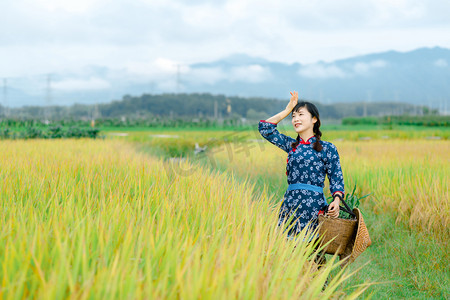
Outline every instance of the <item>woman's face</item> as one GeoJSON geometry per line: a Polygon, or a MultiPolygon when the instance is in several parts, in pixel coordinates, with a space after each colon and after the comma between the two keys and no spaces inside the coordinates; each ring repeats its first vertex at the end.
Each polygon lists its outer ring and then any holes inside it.
{"type": "Polygon", "coordinates": [[[297,133],[306,132],[310,130],[313,131],[314,124],[318,121],[316,117],[312,117],[311,113],[305,108],[307,107],[302,107],[297,111],[293,111],[292,114],[292,124],[294,128],[297,133]]]}

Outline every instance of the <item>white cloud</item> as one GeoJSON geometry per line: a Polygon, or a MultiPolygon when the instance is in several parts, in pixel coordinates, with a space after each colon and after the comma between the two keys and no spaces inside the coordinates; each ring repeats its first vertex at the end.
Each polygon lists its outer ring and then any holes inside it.
{"type": "Polygon", "coordinates": [[[433,64],[438,67],[444,68],[448,66],[448,64],[446,60],[444,59],[439,59],[437,60],[433,63],[433,64]]]}
{"type": "Polygon", "coordinates": [[[387,62],[383,60],[377,60],[367,63],[360,62],[356,63],[355,64],[353,67],[353,71],[357,74],[365,74],[369,73],[372,69],[385,68],[383,67],[387,66],[387,62]]]}
{"type": "Polygon", "coordinates": [[[426,6],[423,2],[416,0],[377,0],[372,2],[375,10],[374,16],[377,17],[372,22],[376,20],[376,23],[381,24],[385,22],[391,23],[392,22],[413,22],[421,19],[427,16],[426,6]]]}
{"type": "Polygon", "coordinates": [[[230,69],[224,69],[220,67],[199,67],[191,68],[181,73],[182,77],[182,81],[187,81],[194,84],[213,84],[222,81],[240,81],[252,83],[256,83],[264,81],[268,79],[272,76],[270,70],[254,63],[253,65],[234,67],[230,69]]]}
{"type": "MultiPolygon", "coordinates": [[[[43,73],[56,72],[55,68],[61,69],[90,64],[105,65],[109,67],[127,67],[138,69],[138,63],[148,64],[156,70],[172,72],[174,67],[163,62],[156,66],[152,65],[159,57],[184,64],[214,60],[235,53],[244,53],[277,61],[311,63],[320,60],[329,61],[355,55],[391,50],[405,51],[426,46],[450,47],[450,26],[448,22],[449,1],[391,0],[340,1],[330,0],[316,1],[304,0],[280,1],[258,0],[189,1],[175,0],[139,0],[135,1],[117,0],[17,0],[0,2],[0,9],[3,13],[0,23],[0,27],[9,29],[0,31],[0,62],[2,75],[9,76],[38,69],[43,73]]],[[[342,71],[330,69],[315,71],[334,76],[342,76],[342,71]]],[[[256,80],[263,75],[254,75],[256,80]]],[[[366,66],[358,66],[360,71],[366,66]]],[[[148,73],[145,69],[140,73],[148,73]]]]}
{"type": "Polygon", "coordinates": [[[312,65],[307,65],[301,68],[300,67],[299,73],[301,76],[309,78],[320,78],[324,79],[329,78],[343,78],[348,76],[343,70],[338,67],[334,65],[330,65],[328,66],[321,64],[310,64],[312,65]]]}
{"type": "Polygon", "coordinates": [[[61,11],[72,13],[85,13],[90,11],[99,4],[100,0],[34,0],[30,2],[29,1],[29,5],[34,5],[34,6],[43,8],[47,10],[52,13],[54,12],[57,13],[61,11]]]}
{"type": "Polygon", "coordinates": [[[103,79],[97,78],[90,78],[86,80],[82,79],[68,79],[60,81],[54,82],[51,87],[57,90],[67,91],[88,90],[102,90],[107,89],[111,87],[110,83],[103,79]]]}
{"type": "Polygon", "coordinates": [[[129,73],[147,76],[155,76],[165,74],[176,74],[179,68],[181,69],[181,64],[176,61],[161,57],[159,57],[153,61],[143,60],[132,60],[126,63],[125,67],[129,73]]]}
{"type": "Polygon", "coordinates": [[[255,64],[254,65],[235,67],[231,69],[229,76],[230,81],[242,81],[246,82],[255,83],[261,82],[270,78],[271,76],[270,70],[259,65],[255,64]]]}
{"type": "Polygon", "coordinates": [[[217,67],[212,67],[214,68],[195,68],[188,70],[186,74],[182,76],[188,81],[195,84],[213,84],[222,80],[224,80],[227,78],[227,74],[221,68],[217,67]]]}
{"type": "Polygon", "coordinates": [[[168,73],[172,73],[177,72],[177,71],[179,64],[176,62],[169,59],[163,58],[159,58],[155,60],[155,64],[157,68],[161,71],[168,73]]]}
{"type": "Polygon", "coordinates": [[[353,65],[345,66],[345,68],[341,68],[333,64],[329,65],[322,64],[320,63],[307,65],[300,68],[299,73],[301,76],[309,78],[320,78],[324,79],[329,78],[343,78],[352,76],[356,75],[360,75],[369,74],[372,70],[386,67],[389,64],[383,60],[375,60],[370,62],[358,62],[353,65]]]}

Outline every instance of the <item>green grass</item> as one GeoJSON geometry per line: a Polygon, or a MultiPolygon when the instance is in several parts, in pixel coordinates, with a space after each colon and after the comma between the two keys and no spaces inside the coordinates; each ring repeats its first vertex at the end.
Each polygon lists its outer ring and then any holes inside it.
{"type": "MultiPolygon", "coordinates": [[[[349,272],[362,268],[357,275],[352,277],[344,286],[350,293],[352,285],[370,282],[377,282],[374,286],[369,287],[362,297],[367,298],[372,297],[376,299],[396,299],[400,298],[415,299],[444,299],[450,297],[450,272],[448,267],[450,260],[447,240],[442,240],[437,236],[424,232],[418,232],[411,229],[405,224],[397,222],[395,212],[383,212],[376,214],[373,207],[375,200],[369,197],[360,205],[372,239],[372,244],[349,268],[349,272]]],[[[281,198],[285,191],[285,174],[264,173],[253,181],[256,187],[255,191],[262,191],[266,188],[270,191],[276,201],[281,198]]],[[[245,182],[250,178],[239,177],[238,172],[234,172],[231,166],[217,161],[215,166],[211,165],[211,161],[206,157],[194,159],[196,163],[245,182]]],[[[165,153],[148,145],[142,144],[140,150],[165,157],[165,153]]]]}
{"type": "Polygon", "coordinates": [[[369,281],[378,283],[368,288],[369,289],[362,295],[367,296],[372,294],[375,299],[444,299],[450,295],[450,272],[448,266],[450,259],[448,248],[448,242],[424,233],[415,232],[403,224],[395,222],[395,216],[391,213],[375,214],[368,204],[362,206],[365,215],[365,219],[373,244],[349,267],[350,271],[362,267],[364,268],[346,284],[353,285],[369,281]]]}
{"type": "Polygon", "coordinates": [[[329,125],[325,124],[320,127],[325,131],[330,130],[358,131],[365,130],[369,131],[386,130],[393,130],[416,131],[418,130],[423,131],[430,131],[443,130],[450,131],[450,127],[429,127],[425,126],[405,125],[391,125],[393,126],[385,125],[351,125],[331,124],[329,125]]]}

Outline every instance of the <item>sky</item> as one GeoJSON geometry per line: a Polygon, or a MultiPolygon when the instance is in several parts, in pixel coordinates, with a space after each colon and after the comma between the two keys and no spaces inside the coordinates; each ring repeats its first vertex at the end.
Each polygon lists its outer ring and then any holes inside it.
{"type": "Polygon", "coordinates": [[[125,70],[131,74],[142,75],[161,72],[173,72],[178,64],[187,65],[192,63],[213,61],[237,53],[288,63],[298,62],[302,64],[333,60],[388,50],[407,51],[422,47],[441,47],[450,48],[450,22],[448,16],[450,0],[421,1],[417,0],[306,0],[285,1],[261,0],[221,0],[213,1],[191,0],[20,0],[11,1],[1,0],[0,8],[0,77],[5,78],[66,71],[76,72],[87,66],[93,65],[125,70]]]}

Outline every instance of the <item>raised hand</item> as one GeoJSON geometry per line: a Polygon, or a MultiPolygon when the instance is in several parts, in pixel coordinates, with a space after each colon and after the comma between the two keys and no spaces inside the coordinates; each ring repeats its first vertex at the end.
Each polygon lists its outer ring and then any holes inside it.
{"type": "Polygon", "coordinates": [[[286,108],[290,113],[297,104],[298,102],[298,92],[294,91],[295,92],[290,92],[291,96],[290,101],[286,108]]]}

